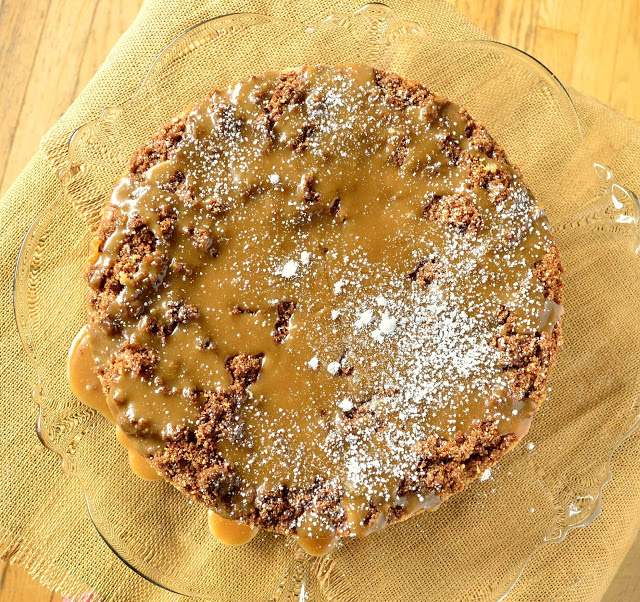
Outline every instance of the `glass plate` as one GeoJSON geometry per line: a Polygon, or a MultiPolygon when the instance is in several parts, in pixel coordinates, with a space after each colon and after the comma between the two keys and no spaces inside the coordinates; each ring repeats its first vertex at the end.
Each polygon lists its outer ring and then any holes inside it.
{"type": "Polygon", "coordinates": [[[543,545],[562,541],[571,529],[589,524],[599,514],[602,490],[611,477],[610,458],[616,448],[639,422],[639,376],[626,368],[625,358],[640,351],[640,322],[635,303],[640,294],[636,254],[638,243],[638,198],[617,184],[612,173],[589,157],[572,102],[559,81],[541,63],[514,48],[485,40],[448,41],[427,36],[419,24],[403,20],[382,4],[370,4],[353,14],[334,14],[313,25],[285,21],[258,14],[233,14],[209,20],[181,34],[159,55],[134,97],[77,130],[70,141],[68,167],[60,175],[64,192],[37,219],[26,236],[16,267],[14,294],[16,320],[25,349],[39,378],[33,396],[39,406],[38,433],[43,445],[61,456],[63,469],[82,483],[92,522],[113,551],[137,573],[167,589],[208,599],[255,600],[329,599],[334,600],[497,600],[509,593],[530,557],[543,545]],[[206,531],[206,509],[193,504],[166,483],[140,481],[129,471],[124,450],[116,442],[111,424],[74,398],[65,381],[65,358],[72,339],[85,320],[87,291],[83,276],[91,233],[131,154],[159,128],[195,100],[250,74],[310,63],[363,62],[419,80],[463,106],[500,141],[549,215],[566,269],[565,339],[552,380],[552,390],[525,443],[507,455],[485,482],[475,482],[433,514],[424,514],[358,541],[348,541],[322,560],[307,557],[285,538],[263,533],[241,549],[219,545],[206,531]]]}

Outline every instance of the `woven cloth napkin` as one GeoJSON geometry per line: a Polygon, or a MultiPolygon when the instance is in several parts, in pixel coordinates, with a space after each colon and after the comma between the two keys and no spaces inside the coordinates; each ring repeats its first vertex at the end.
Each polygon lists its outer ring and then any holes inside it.
{"type": "MultiPolygon", "coordinates": [[[[280,0],[147,0],[135,22],[120,40],[84,91],[45,137],[38,152],[0,202],[0,405],[4,419],[0,423],[0,552],[4,560],[20,563],[45,585],[77,600],[95,590],[103,599],[158,601],[184,599],[156,588],[121,563],[107,547],[89,522],[79,484],[62,473],[58,458],[40,445],[35,434],[36,408],[29,396],[36,380],[23,353],[14,323],[11,300],[13,269],[23,235],[40,211],[55,199],[61,189],[57,174],[65,162],[69,137],[77,127],[97,117],[104,107],[121,103],[132,96],[155,57],[169,41],[189,27],[211,17],[236,12],[257,12],[299,20],[316,21],[333,12],[354,12],[364,2],[350,0],[293,2],[280,0]]],[[[629,548],[640,525],[640,430],[616,450],[612,462],[614,481],[605,489],[602,513],[592,525],[572,532],[563,543],[544,546],[534,555],[508,599],[513,600],[599,600],[629,548]]],[[[593,157],[612,168],[619,182],[632,190],[640,190],[640,127],[593,100],[571,91],[593,157]]],[[[442,0],[416,2],[388,0],[388,5],[399,14],[422,24],[426,30],[455,39],[489,37],[442,0]]]]}

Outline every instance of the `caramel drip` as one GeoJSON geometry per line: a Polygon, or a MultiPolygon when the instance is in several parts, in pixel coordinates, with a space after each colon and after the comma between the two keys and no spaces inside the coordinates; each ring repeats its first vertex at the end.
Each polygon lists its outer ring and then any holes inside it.
{"type": "Polygon", "coordinates": [[[131,442],[129,438],[121,428],[116,425],[116,438],[123,446],[127,451],[128,459],[130,467],[133,473],[141,479],[150,481],[159,480],[162,478],[150,462],[140,454],[131,442]]]}
{"type": "Polygon", "coordinates": [[[97,410],[109,420],[115,424],[115,419],[108,406],[106,400],[93,358],[89,345],[88,326],[84,326],[75,337],[70,348],[67,363],[67,379],[74,394],[86,405],[97,410]]]}
{"type": "MultiPolygon", "coordinates": [[[[82,403],[98,411],[111,422],[115,422],[112,412],[107,404],[105,395],[98,377],[95,364],[88,343],[88,327],[84,326],[77,334],[70,348],[67,365],[67,378],[72,390],[82,403]]],[[[141,456],[131,443],[120,427],[116,426],[116,436],[118,440],[127,450],[128,458],[132,472],[144,480],[158,480],[162,478],[145,457],[141,456]]]]}
{"type": "Polygon", "coordinates": [[[210,509],[208,515],[208,523],[211,533],[222,543],[229,545],[241,545],[247,543],[253,539],[259,531],[259,528],[254,528],[234,520],[222,517],[210,509]]]}
{"type": "Polygon", "coordinates": [[[329,553],[336,545],[336,537],[308,537],[299,535],[297,538],[299,546],[308,554],[314,556],[323,556],[329,553]]]}

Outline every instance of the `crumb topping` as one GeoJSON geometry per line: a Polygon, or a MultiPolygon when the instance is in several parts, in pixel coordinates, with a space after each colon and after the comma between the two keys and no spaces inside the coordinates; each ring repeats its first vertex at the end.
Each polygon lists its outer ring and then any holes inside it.
{"type": "Polygon", "coordinates": [[[280,532],[314,536],[363,534],[438,503],[483,475],[524,435],[543,398],[560,338],[562,266],[545,216],[498,144],[468,113],[417,83],[372,68],[357,66],[311,67],[251,78],[212,95],[166,126],[132,157],[128,174],[117,187],[100,224],[87,277],[92,291],[89,307],[90,345],[110,407],[134,445],[182,492],[226,516],[280,532]]]}

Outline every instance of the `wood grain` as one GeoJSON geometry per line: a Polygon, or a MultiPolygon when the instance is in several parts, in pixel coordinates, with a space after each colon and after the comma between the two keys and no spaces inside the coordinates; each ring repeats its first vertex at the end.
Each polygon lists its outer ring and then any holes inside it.
{"type": "MultiPolygon", "coordinates": [[[[56,121],[99,67],[108,52],[135,17],[143,0],[0,0],[0,113],[8,127],[7,134],[0,138],[0,195],[4,192],[37,149],[40,138],[56,121]]],[[[563,80],[633,119],[640,120],[640,0],[528,0],[448,0],[473,21],[499,40],[518,47],[536,56],[563,80]]],[[[0,564],[0,602],[60,602],[62,597],[51,593],[31,579],[21,567],[0,564]]],[[[640,600],[640,540],[637,540],[603,599],[607,602],[640,600]]]]}
{"type": "Polygon", "coordinates": [[[0,139],[0,195],[7,189],[37,149],[40,139],[59,118],[100,66],[107,54],[138,13],[143,0],[4,0],[0,6],[0,114],[10,126],[10,135],[0,139]]]}
{"type": "Polygon", "coordinates": [[[47,590],[37,582],[29,577],[21,566],[17,565],[10,565],[5,563],[2,567],[0,577],[0,602],[62,602],[63,598],[57,594],[51,592],[47,590]]]}
{"type": "Polygon", "coordinates": [[[1,112],[8,127],[8,135],[0,137],[0,195],[6,188],[4,177],[8,167],[19,170],[17,161],[9,162],[9,157],[12,149],[22,146],[22,142],[16,139],[16,129],[25,101],[25,94],[34,69],[36,57],[49,7],[49,0],[35,0],[31,2],[25,3],[7,1],[2,3],[0,15],[0,100],[1,112]]]}

